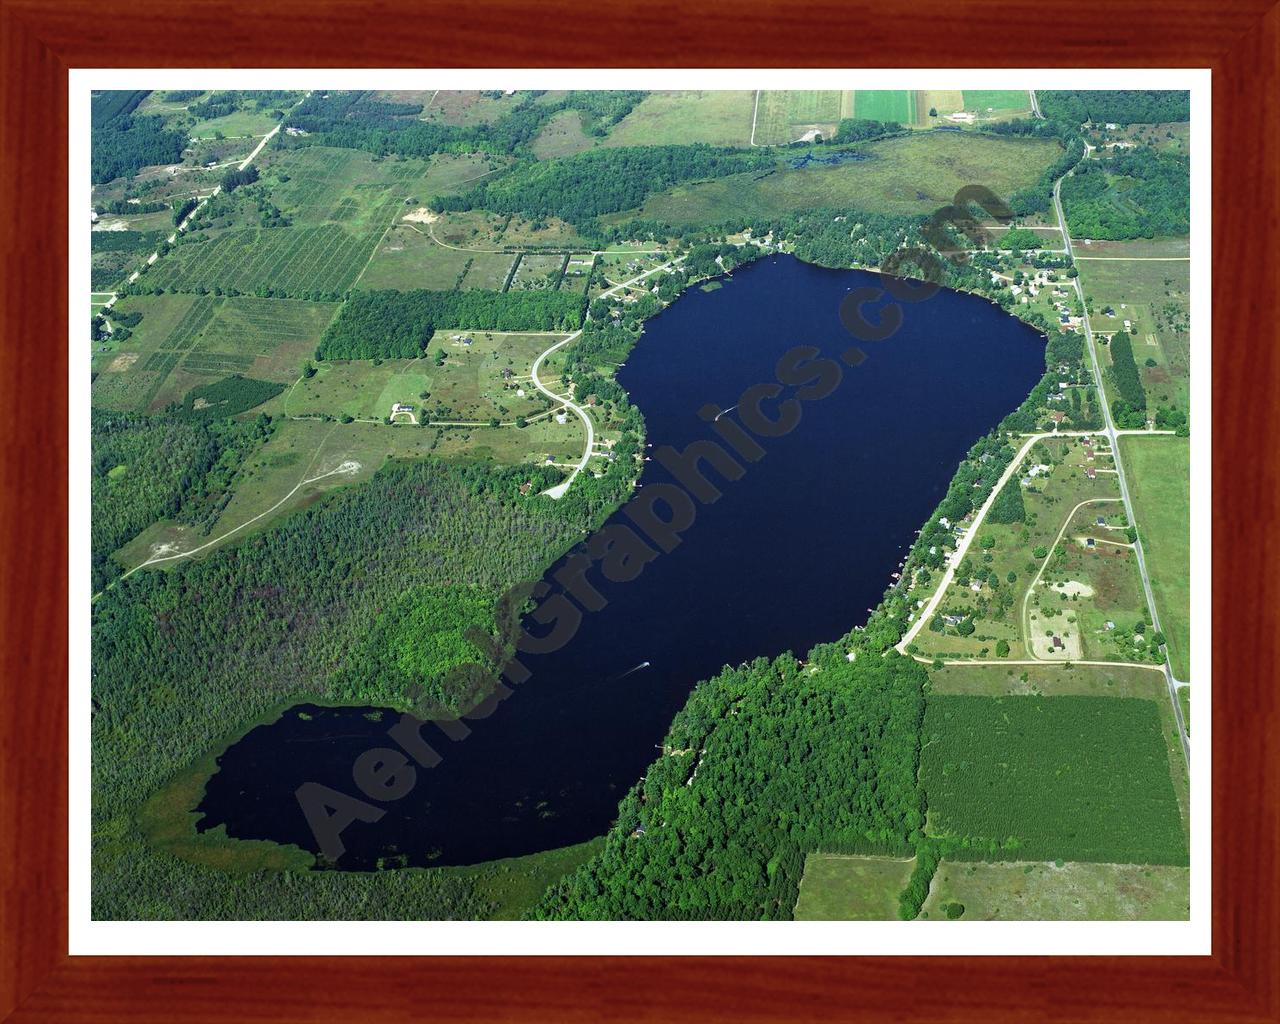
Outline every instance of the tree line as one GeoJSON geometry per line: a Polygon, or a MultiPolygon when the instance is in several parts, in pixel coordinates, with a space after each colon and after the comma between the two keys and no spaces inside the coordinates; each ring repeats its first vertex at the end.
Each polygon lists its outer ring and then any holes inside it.
{"type": "Polygon", "coordinates": [[[1109,374],[1118,397],[1113,400],[1111,408],[1113,418],[1120,427],[1128,429],[1145,427],[1146,421],[1146,396],[1133,355],[1131,338],[1126,332],[1117,332],[1111,339],[1108,347],[1111,359],[1109,374]]]}
{"type": "Polygon", "coordinates": [[[507,174],[458,195],[432,198],[431,206],[438,211],[481,208],[504,214],[518,213],[536,220],[554,216],[589,230],[595,217],[639,207],[648,197],[681,182],[718,177],[744,172],[772,169],[776,160],[767,153],[698,144],[651,146],[593,150],[563,159],[525,163],[507,174]]]}
{"type": "Polygon", "coordinates": [[[382,290],[352,293],[321,338],[316,354],[318,359],[418,358],[425,350],[437,327],[465,330],[526,331],[575,331],[582,323],[584,300],[580,295],[542,290],[504,293],[477,289],[459,292],[382,290]]]}

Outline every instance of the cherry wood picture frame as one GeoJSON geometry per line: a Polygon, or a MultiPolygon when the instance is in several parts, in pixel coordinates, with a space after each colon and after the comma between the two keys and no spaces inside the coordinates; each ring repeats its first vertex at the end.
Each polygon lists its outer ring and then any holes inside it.
{"type": "Polygon", "coordinates": [[[556,0],[464,4],[314,0],[208,2],[0,0],[0,62],[4,75],[0,209],[5,281],[0,375],[5,441],[0,459],[0,842],[0,1019],[17,1022],[388,1021],[811,1021],[1280,1021],[1277,864],[1280,724],[1277,720],[1276,521],[1278,486],[1277,229],[1280,225],[1280,7],[1267,0],[1082,1],[1050,7],[1023,0],[924,0],[896,5],[859,0],[696,4],[671,0],[575,5],[556,0]],[[69,67],[1209,67],[1213,74],[1213,610],[1213,955],[1200,957],[637,957],[633,958],[73,957],[67,953],[67,550],[67,123],[69,67]]]}

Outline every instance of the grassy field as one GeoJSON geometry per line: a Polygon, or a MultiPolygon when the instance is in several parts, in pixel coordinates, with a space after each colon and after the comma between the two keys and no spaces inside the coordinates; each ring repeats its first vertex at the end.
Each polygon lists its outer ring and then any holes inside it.
{"type": "Polygon", "coordinates": [[[958,90],[922,90],[915,93],[915,105],[916,123],[920,125],[933,125],[941,123],[946,116],[964,109],[963,93],[958,90]],[[929,116],[930,110],[937,110],[936,119],[929,116]]]}
{"type": "MultiPolygon", "coordinates": [[[[1089,523],[1101,515],[1113,529],[1097,535],[1123,540],[1119,486],[1115,474],[1097,472],[1092,480],[1085,474],[1085,467],[1111,467],[1111,459],[1099,443],[1091,463],[1079,438],[1046,439],[1032,448],[1018,475],[1005,486],[1021,486],[1027,522],[1020,524],[982,523],[978,528],[978,541],[970,547],[968,571],[958,571],[939,607],[941,615],[975,616],[975,633],[962,637],[951,624],[941,633],[926,627],[915,637],[920,653],[927,656],[993,658],[999,640],[1009,643],[1012,657],[1030,657],[1029,641],[1035,641],[1035,656],[1050,656],[1037,607],[1030,610],[1037,617],[1029,622],[1023,618],[1024,597],[1037,572],[1053,550],[1060,531],[1080,502],[1092,502],[1081,510],[1089,523]],[[995,575],[996,587],[988,579],[975,592],[971,585],[979,568],[995,575]],[[1019,480],[1034,465],[1050,465],[1050,472],[1037,474],[1026,487],[1019,480]],[[989,548],[981,548],[983,537],[993,542],[989,548]],[[1002,600],[1010,601],[1002,612],[1002,600]]],[[[1071,610],[1060,613],[1056,602],[1052,607],[1055,632],[1066,631],[1078,649],[1079,631],[1068,618],[1077,617],[1082,602],[1100,601],[1106,609],[1130,600],[1131,587],[1121,587],[1124,577],[1118,565],[1106,577],[1106,588],[1100,563],[1088,563],[1100,576],[1093,594],[1070,601],[1071,610]]],[[[1093,534],[1068,531],[1062,537],[1070,549],[1085,546],[1075,539],[1093,534]]],[[[1065,563],[1048,576],[1050,581],[1068,579],[1065,563]]],[[[1082,656],[1079,649],[1060,651],[1061,658],[1082,656]]],[[[1142,609],[1139,602],[1127,618],[1134,619],[1142,609]]]]}
{"type": "Polygon", "coordinates": [[[1030,112],[1030,98],[1027,90],[963,90],[964,110],[980,115],[1007,113],[1030,112]]]}
{"type": "Polygon", "coordinates": [[[654,92],[646,97],[610,131],[602,146],[666,145],[702,142],[713,145],[746,146],[750,140],[755,95],[753,91],[689,90],[654,92]]]}
{"type": "Polygon", "coordinates": [[[1127,470],[1138,529],[1143,543],[1157,608],[1166,636],[1171,664],[1176,677],[1187,682],[1190,677],[1190,539],[1189,516],[1190,488],[1190,442],[1186,437],[1126,435],[1121,438],[1121,455],[1127,470]]]}
{"type": "Polygon", "coordinates": [[[944,861],[938,868],[920,918],[947,921],[946,905],[957,903],[964,907],[960,921],[1054,920],[1187,920],[1189,916],[1189,868],[1176,866],[1069,862],[993,863],[944,861]]]}
{"type": "Polygon", "coordinates": [[[759,95],[758,107],[755,112],[755,145],[784,144],[798,140],[810,131],[819,131],[827,140],[833,137],[845,105],[843,92],[828,90],[806,90],[772,91],[762,90],[759,95]]]}
{"type": "Polygon", "coordinates": [[[912,124],[916,119],[914,92],[907,90],[856,90],[854,97],[854,114],[856,118],[912,124]]]}
{"type": "Polygon", "coordinates": [[[914,865],[914,860],[885,857],[853,856],[812,853],[807,856],[794,915],[794,920],[893,920],[897,918],[898,896],[905,888],[914,865]]]}
{"type": "Polygon", "coordinates": [[[1178,691],[1178,697],[1181,707],[1184,723],[1188,736],[1191,734],[1190,711],[1190,687],[1181,687],[1178,691]]]}
{"type": "Polygon", "coordinates": [[[116,308],[143,313],[143,319],[131,337],[97,356],[94,368],[100,371],[93,384],[93,405],[118,411],[154,411],[183,398],[192,387],[215,378],[238,374],[285,383],[295,381],[338,305],[289,300],[182,295],[124,297],[116,308]]]}
{"type": "Polygon", "coordinates": [[[590,148],[596,143],[583,129],[581,115],[572,109],[559,112],[549,119],[533,142],[531,147],[536,157],[543,160],[569,156],[590,148]]]}
{"type": "Polygon", "coordinates": [[[198,139],[234,138],[261,137],[273,130],[278,121],[268,112],[260,112],[249,110],[240,110],[218,118],[198,121],[189,131],[191,138],[198,139]]]}
{"type": "Polygon", "coordinates": [[[556,335],[467,332],[473,343],[467,347],[453,337],[460,332],[440,329],[429,345],[430,358],[411,360],[328,362],[318,364],[316,376],[298,381],[280,400],[280,411],[290,416],[328,415],[380,420],[389,414],[393,402],[428,408],[432,419],[487,422],[492,416],[508,422],[519,416],[530,417],[544,410],[545,404],[528,382],[530,366],[534,357],[560,337],[556,335]],[[442,350],[447,358],[437,366],[435,355],[442,350]],[[513,374],[509,381],[502,377],[503,370],[513,374]]]}
{"type": "Polygon", "coordinates": [[[940,695],[1003,696],[1062,696],[1073,695],[1147,699],[1156,702],[1167,701],[1167,692],[1162,673],[1157,670],[1128,666],[1083,666],[1076,664],[1011,665],[1009,666],[949,665],[930,671],[930,684],[933,692],[940,695]]]}
{"type": "Polygon", "coordinates": [[[1182,864],[1186,862],[1187,848],[1156,702],[1145,700],[1079,696],[992,698],[933,694],[928,698],[919,776],[927,794],[930,833],[966,839],[982,849],[998,843],[1006,856],[1105,862],[1182,864]]]}
{"type": "Polygon", "coordinates": [[[226,361],[231,372],[241,372],[256,378],[291,383],[297,378],[305,361],[311,357],[322,333],[339,309],[338,303],[317,303],[294,300],[237,297],[223,299],[182,364],[188,368],[205,365],[221,372],[220,362],[226,361]]]}
{"type": "MultiPolygon", "coordinates": [[[[869,211],[902,214],[927,214],[951,202],[958,188],[979,180],[1004,196],[1032,184],[1060,150],[1056,142],[941,132],[929,132],[867,145],[865,160],[797,168],[784,167],[764,177],[741,175],[678,187],[649,199],[637,215],[679,225],[750,221],[754,217],[768,217],[796,210],[827,206],[851,206],[869,211]]],[[[625,221],[631,213],[614,218],[625,221]]]]}

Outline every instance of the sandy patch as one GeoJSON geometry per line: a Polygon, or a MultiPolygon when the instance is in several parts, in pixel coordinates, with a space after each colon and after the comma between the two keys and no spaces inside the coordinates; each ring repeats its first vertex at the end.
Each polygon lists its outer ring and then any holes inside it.
{"type": "Polygon", "coordinates": [[[1078,595],[1084,597],[1092,597],[1095,592],[1093,587],[1088,584],[1078,581],[1071,580],[1051,584],[1051,588],[1056,592],[1072,597],[1078,595]]]}
{"type": "Polygon", "coordinates": [[[124,231],[128,229],[127,221],[123,220],[117,220],[108,222],[100,221],[92,226],[92,231],[124,231]]]}
{"type": "Polygon", "coordinates": [[[439,219],[439,215],[424,207],[420,207],[414,211],[404,215],[403,220],[410,222],[430,224],[435,222],[439,219]]]}
{"type": "Polygon", "coordinates": [[[116,356],[106,368],[106,372],[118,373],[127,371],[140,358],[140,353],[122,353],[116,356]]]}

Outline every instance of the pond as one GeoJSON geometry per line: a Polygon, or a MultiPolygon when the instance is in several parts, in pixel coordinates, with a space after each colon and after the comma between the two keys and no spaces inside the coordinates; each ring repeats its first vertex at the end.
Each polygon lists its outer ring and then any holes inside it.
{"type": "MultiPolygon", "coordinates": [[[[609,583],[591,575],[606,607],[585,615],[573,640],[554,654],[521,657],[533,675],[458,742],[428,725],[423,734],[443,758],[375,822],[356,821],[344,830],[340,868],[358,870],[390,864],[468,864],[568,845],[604,833],[622,795],[641,778],[692,686],[724,666],[791,650],[799,656],[865,622],[969,447],[1022,401],[1043,373],[1043,338],[982,298],[943,289],[927,301],[903,306],[906,321],[891,340],[861,343],[867,359],[849,368],[830,396],[804,403],[800,425],[784,436],[759,439],[766,453],[733,481],[702,467],[722,497],[698,508],[678,547],[654,559],[630,582],[609,583]]],[[[774,381],[778,357],[796,345],[816,346],[834,360],[854,342],[839,320],[840,302],[851,289],[880,282],[874,273],[825,269],[777,255],[738,269],[714,291],[691,290],[651,321],[618,378],[646,417],[650,453],[716,436],[698,411],[709,403],[729,411],[749,386],[774,381]]],[[[321,708],[307,705],[251,731],[223,754],[201,805],[201,830],[225,823],[229,835],[318,847],[294,794],[300,784],[315,781],[356,797],[351,768],[361,753],[388,744],[387,729],[399,716],[369,708],[321,708]]],[[[672,480],[657,459],[644,463],[643,488],[672,480]]],[[[610,522],[631,523],[622,510],[610,522]]]]}

